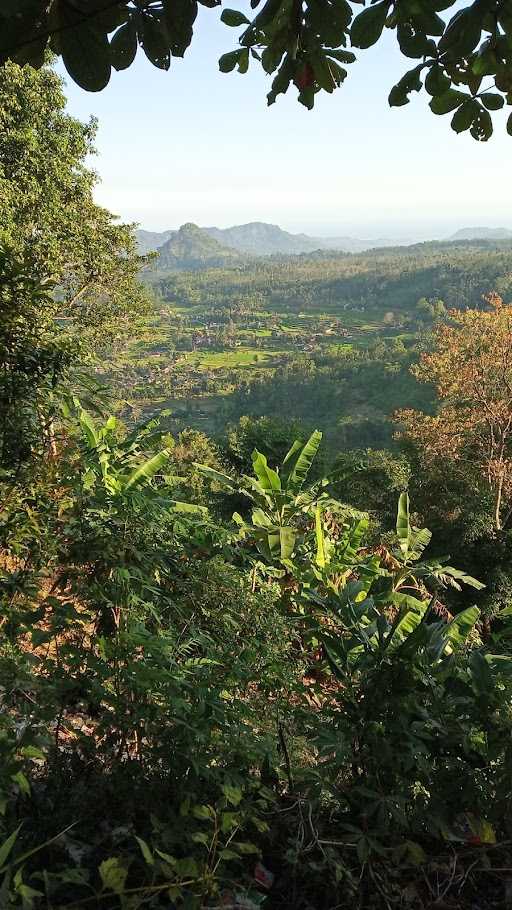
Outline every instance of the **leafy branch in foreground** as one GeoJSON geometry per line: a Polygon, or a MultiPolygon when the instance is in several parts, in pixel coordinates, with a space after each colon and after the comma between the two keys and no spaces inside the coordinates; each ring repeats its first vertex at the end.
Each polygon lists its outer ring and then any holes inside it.
{"type": "MultiPolygon", "coordinates": [[[[243,29],[238,48],[221,56],[220,71],[246,73],[251,63],[256,61],[273,80],[268,98],[269,104],[295,84],[300,102],[312,109],[317,92],[324,91],[331,95],[345,80],[359,50],[365,50],[380,41],[385,29],[394,31],[403,57],[418,61],[390,91],[389,102],[393,107],[408,104],[410,94],[424,88],[431,98],[430,109],[437,115],[452,113],[452,127],[457,133],[469,130],[474,139],[486,141],[493,132],[492,113],[512,103],[512,21],[509,0],[481,0],[459,7],[454,0],[375,0],[360,12],[358,0],[251,0],[252,18],[240,9],[224,9],[221,18],[227,27],[243,29]]],[[[182,57],[190,45],[199,5],[215,8],[221,0],[73,0],[24,0],[20,3],[7,0],[0,11],[0,64],[10,59],[22,65],[42,66],[48,49],[61,56],[70,76],[86,90],[100,91],[109,83],[112,69],[123,71],[134,62],[139,46],[153,65],[167,71],[174,57],[182,57]]],[[[512,113],[507,128],[512,135],[512,113]]]]}

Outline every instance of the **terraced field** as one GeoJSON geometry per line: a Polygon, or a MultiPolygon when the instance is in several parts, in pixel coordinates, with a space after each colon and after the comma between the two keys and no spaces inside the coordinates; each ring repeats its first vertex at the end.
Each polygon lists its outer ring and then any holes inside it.
{"type": "MultiPolygon", "coordinates": [[[[429,332],[434,317],[429,310],[481,305],[482,295],[497,286],[505,298],[512,293],[512,254],[509,244],[423,244],[416,247],[372,252],[358,256],[303,256],[255,261],[250,266],[154,276],[157,316],[148,322],[138,339],[127,342],[106,367],[106,376],[125,406],[147,415],[164,406],[172,410],[171,426],[176,430],[185,424],[207,426],[209,433],[221,430],[227,417],[243,413],[260,386],[269,396],[274,394],[272,383],[286,383],[287,373],[301,363],[306,376],[312,370],[331,371],[333,387],[322,386],[324,399],[333,395],[343,365],[360,357],[389,358],[385,348],[409,351],[421,333],[429,332]]],[[[363,415],[368,411],[363,389],[351,399],[363,415]]]]}

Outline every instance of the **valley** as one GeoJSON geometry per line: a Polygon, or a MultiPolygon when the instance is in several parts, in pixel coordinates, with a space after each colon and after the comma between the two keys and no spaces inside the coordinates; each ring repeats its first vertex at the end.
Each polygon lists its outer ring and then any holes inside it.
{"type": "Polygon", "coordinates": [[[504,0],[488,3],[336,2],[258,0],[215,11],[218,1],[144,0],[11,0],[0,5],[0,21],[7,38],[0,79],[0,910],[341,910],[510,910],[512,675],[512,233],[506,227],[507,156],[465,155],[459,134],[444,145],[435,118],[424,131],[393,115],[389,127],[371,109],[372,79],[380,96],[393,30],[407,71],[388,95],[391,106],[402,107],[416,91],[470,141],[490,139],[495,112],[512,102],[512,24],[504,0]],[[341,85],[360,51],[378,43],[385,28],[384,53],[361,94],[355,89],[344,117],[303,110],[341,85]],[[301,103],[300,114],[260,118],[253,104],[253,71],[242,103],[243,75],[262,63],[272,103],[290,87],[301,103]],[[305,227],[302,234],[260,221],[225,226],[249,211],[305,227]],[[201,44],[216,31],[243,27],[233,50],[201,44]],[[212,53],[222,75],[238,70],[223,104],[209,70],[212,53]],[[78,85],[102,97],[76,109],[78,85]],[[391,235],[414,216],[419,234],[391,235]],[[141,56],[170,73],[146,74],[141,56]],[[323,238],[310,225],[341,225],[323,238]],[[194,40],[190,71],[180,59],[194,40]],[[155,230],[135,230],[139,215],[155,230]]]}
{"type": "Polygon", "coordinates": [[[408,402],[427,407],[429,391],[418,387],[408,370],[436,318],[445,317],[450,307],[480,307],[483,295],[496,288],[507,301],[512,293],[512,249],[509,241],[484,241],[435,242],[352,254],[321,251],[302,255],[247,258],[231,250],[229,261],[213,255],[214,267],[182,268],[214,252],[217,242],[192,225],[183,227],[177,240],[170,237],[162,248],[162,258],[151,261],[142,276],[155,297],[155,312],[135,338],[127,341],[107,362],[104,377],[115,390],[126,416],[149,416],[163,408],[171,412],[165,420],[174,432],[190,426],[214,436],[222,435],[225,425],[247,415],[269,414],[281,418],[302,420],[308,428],[319,424],[333,448],[391,444],[393,429],[390,416],[408,402]],[[177,269],[168,268],[170,245],[177,269]]]}

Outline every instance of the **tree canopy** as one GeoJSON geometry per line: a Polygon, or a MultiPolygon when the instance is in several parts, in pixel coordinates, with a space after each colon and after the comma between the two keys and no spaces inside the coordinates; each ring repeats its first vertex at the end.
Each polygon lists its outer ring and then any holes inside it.
{"type": "Polygon", "coordinates": [[[115,319],[118,328],[122,317],[131,316],[145,307],[146,295],[139,285],[138,277],[143,260],[138,256],[133,226],[120,224],[112,214],[95,203],[92,193],[98,177],[87,165],[87,157],[94,152],[95,122],[83,123],[65,112],[66,101],[61,78],[47,64],[38,71],[9,62],[0,68],[0,95],[2,99],[0,118],[0,203],[2,214],[0,230],[0,246],[4,247],[35,276],[44,281],[51,280],[60,287],[54,306],[67,325],[79,323],[81,333],[88,330],[105,332],[105,319],[115,319]]]}
{"type": "MultiPolygon", "coordinates": [[[[450,465],[450,474],[468,480],[474,477],[477,490],[479,477],[485,483],[493,501],[494,523],[497,530],[507,527],[512,515],[511,505],[512,489],[511,464],[512,430],[512,323],[511,310],[497,294],[489,294],[485,300],[492,306],[490,311],[451,311],[449,324],[438,323],[434,331],[434,351],[423,353],[420,364],[412,369],[420,381],[434,383],[441,405],[436,416],[425,415],[412,410],[403,411],[398,415],[404,426],[406,437],[415,443],[427,465],[436,465],[440,476],[450,465]]],[[[485,486],[480,495],[485,496],[485,486]]]]}
{"type": "MultiPolygon", "coordinates": [[[[390,91],[390,106],[407,105],[411,93],[426,88],[433,114],[452,114],[451,126],[457,133],[469,130],[475,140],[486,141],[493,133],[492,113],[512,104],[512,14],[509,0],[479,0],[461,5],[454,0],[376,0],[360,11],[360,0],[251,0],[252,19],[239,9],[223,9],[221,19],[228,27],[241,29],[236,49],[227,51],[218,62],[222,72],[247,72],[250,65],[260,65],[273,79],[268,98],[269,105],[293,85],[298,89],[298,101],[312,109],[317,92],[331,93],[343,83],[359,52],[379,42],[386,28],[394,32],[401,52],[413,65],[390,91]]],[[[4,0],[0,13],[0,64],[8,60],[41,68],[48,49],[61,56],[68,73],[82,88],[98,92],[108,84],[112,69],[123,70],[132,64],[140,46],[153,65],[168,70],[173,57],[182,57],[192,41],[198,5],[213,8],[221,5],[218,0],[51,0],[4,0]]],[[[507,122],[508,133],[512,134],[512,113],[507,122]]]]}
{"type": "Polygon", "coordinates": [[[95,122],[85,124],[66,114],[62,81],[47,64],[38,71],[8,61],[0,70],[0,208],[3,218],[0,227],[0,449],[3,464],[23,461],[31,451],[44,451],[53,444],[51,427],[56,406],[53,392],[62,376],[72,367],[76,385],[78,363],[89,358],[128,330],[132,336],[136,320],[150,309],[150,297],[138,280],[144,259],[138,255],[133,226],[118,223],[112,214],[94,202],[93,191],[97,177],[85,162],[94,149],[95,122]]]}

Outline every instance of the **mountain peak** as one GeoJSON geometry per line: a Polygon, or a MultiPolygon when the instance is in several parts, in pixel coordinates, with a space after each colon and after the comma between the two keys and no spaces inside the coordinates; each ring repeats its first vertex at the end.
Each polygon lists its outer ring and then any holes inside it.
{"type": "Polygon", "coordinates": [[[138,231],[139,248],[143,253],[162,248],[167,243],[174,242],[177,236],[185,242],[199,243],[204,248],[207,237],[211,241],[216,241],[223,249],[224,257],[228,252],[231,259],[234,255],[257,256],[282,255],[298,255],[316,252],[322,249],[343,252],[358,252],[367,248],[369,244],[351,237],[331,238],[317,238],[303,234],[294,234],[286,231],[277,225],[260,221],[254,221],[228,228],[208,227],[202,228],[192,222],[185,223],[177,231],[168,231],[158,234],[146,231],[138,231]]]}
{"type": "Polygon", "coordinates": [[[237,263],[240,258],[239,254],[229,247],[224,246],[197,225],[191,222],[182,225],[179,230],[172,232],[166,241],[157,249],[158,257],[151,268],[157,270],[193,270],[220,267],[237,263]]]}

